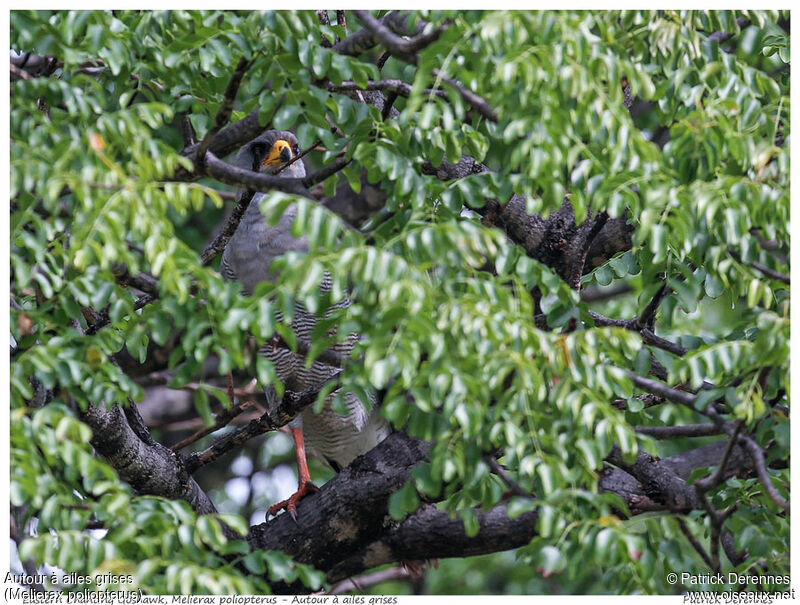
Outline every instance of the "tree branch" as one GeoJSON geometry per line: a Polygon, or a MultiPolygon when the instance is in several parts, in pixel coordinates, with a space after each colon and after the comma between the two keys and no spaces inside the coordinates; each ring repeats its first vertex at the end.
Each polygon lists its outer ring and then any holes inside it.
{"type": "Polygon", "coordinates": [[[753,461],[757,475],[768,496],[781,508],[786,512],[790,512],[790,505],[778,492],[768,474],[763,451],[753,438],[747,435],[738,435],[738,443],[746,449],[753,461]]]}
{"type": "Polygon", "coordinates": [[[179,458],[167,448],[150,438],[147,443],[141,439],[132,428],[122,408],[116,406],[110,409],[95,406],[91,406],[82,414],[81,419],[93,430],[92,445],[117,471],[122,479],[129,483],[137,492],[173,499],[182,499],[189,503],[198,514],[216,513],[216,509],[208,497],[190,476],[179,458]]]}
{"type": "MultiPolygon", "coordinates": [[[[416,63],[415,54],[438,39],[441,34],[449,25],[449,19],[428,33],[420,33],[407,40],[393,33],[390,28],[386,26],[382,20],[378,20],[365,10],[355,10],[353,12],[366,29],[370,31],[376,40],[395,56],[411,63],[416,63]]],[[[424,30],[425,23],[422,27],[424,30]]]]}
{"type": "Polygon", "coordinates": [[[695,396],[689,393],[675,389],[658,381],[639,376],[629,371],[625,370],[628,376],[636,386],[650,393],[661,396],[668,400],[688,407],[694,409],[695,396]]]}
{"type": "Polygon", "coordinates": [[[671,439],[701,437],[717,435],[726,433],[728,428],[732,428],[736,421],[732,421],[721,426],[713,423],[672,426],[637,426],[633,428],[637,433],[660,439],[671,439]]]}
{"type": "MultiPolygon", "coordinates": [[[[365,27],[332,46],[333,50],[341,54],[353,56],[358,55],[378,45],[381,41],[370,29],[365,27]]],[[[413,36],[421,33],[427,24],[424,20],[419,20],[413,29],[408,27],[409,12],[398,11],[389,13],[380,19],[381,23],[400,36],[413,36]]]]}
{"type": "Polygon", "coordinates": [[[478,533],[474,536],[467,535],[463,520],[431,505],[424,505],[395,528],[388,531],[380,538],[343,560],[328,571],[328,578],[333,581],[353,575],[354,571],[367,566],[372,567],[396,561],[472,556],[516,548],[525,545],[535,536],[538,511],[526,512],[512,519],[508,517],[506,505],[502,504],[485,513],[477,512],[478,533]]]}
{"type": "MultiPolygon", "coordinates": [[[[299,561],[311,564],[326,573],[328,581],[335,582],[377,566],[395,561],[474,555],[512,548],[528,543],[536,534],[536,512],[528,512],[512,520],[507,517],[505,505],[500,504],[486,513],[478,513],[480,531],[474,538],[466,535],[463,521],[427,504],[400,523],[387,522],[389,497],[406,483],[413,468],[427,457],[431,444],[397,431],[357,460],[317,491],[298,504],[298,525],[287,515],[280,515],[266,523],[252,527],[248,540],[253,548],[283,550],[299,561]]],[[[627,466],[616,449],[608,459],[621,468],[606,468],[601,474],[600,486],[603,491],[613,491],[624,499],[633,513],[649,510],[688,510],[701,507],[693,488],[685,482],[695,467],[718,465],[727,445],[727,439],[659,460],[641,452],[633,464],[627,466]]],[[[728,472],[741,472],[752,467],[750,456],[740,447],[735,447],[728,462],[728,472]]],[[[295,593],[303,587],[293,585],[283,589],[295,593]]]]}
{"type": "Polygon", "coordinates": [[[234,71],[223,95],[223,99],[216,115],[213,127],[209,129],[197,148],[196,159],[197,167],[201,172],[205,170],[205,166],[206,154],[213,140],[217,134],[229,120],[234,108],[234,102],[243,78],[246,71],[251,64],[251,62],[242,57],[234,71]]]}
{"type": "Polygon", "coordinates": [[[246,189],[241,190],[236,204],[227,219],[223,227],[211,243],[204,248],[201,254],[201,264],[204,266],[208,265],[219,253],[223,251],[235,232],[243,216],[250,204],[255,194],[253,190],[246,189]]]}
{"type": "Polygon", "coordinates": [[[728,246],[728,253],[738,262],[754,269],[773,279],[778,280],[790,286],[790,276],[777,271],[757,262],[751,262],[747,263],[743,262],[740,256],[732,247],[728,246]]]}
{"type": "Polygon", "coordinates": [[[254,191],[267,192],[276,190],[286,193],[298,195],[313,199],[303,183],[303,179],[279,177],[237,167],[220,160],[210,149],[206,158],[207,175],[227,184],[254,191]]]}
{"type": "Polygon", "coordinates": [[[471,91],[458,81],[445,75],[439,69],[434,69],[432,74],[455,89],[462,98],[485,118],[491,122],[496,123],[498,119],[497,113],[484,98],[471,91]]]}
{"type": "Polygon", "coordinates": [[[298,393],[286,390],[280,402],[274,411],[265,412],[260,418],[253,420],[244,427],[229,435],[223,436],[203,451],[192,454],[185,459],[185,465],[188,472],[193,473],[199,468],[213,462],[236,447],[254,437],[279,428],[286,425],[306,407],[314,403],[321,390],[330,384],[339,385],[341,374],[341,369],[317,386],[298,393]]]}
{"type": "MultiPolygon", "coordinates": [[[[339,84],[328,83],[326,87],[329,92],[338,92],[362,90],[376,90],[393,93],[406,98],[410,96],[412,89],[412,85],[397,79],[386,79],[377,81],[369,81],[363,86],[353,81],[344,81],[339,84]]],[[[438,88],[434,89],[424,89],[423,95],[434,95],[444,100],[448,100],[447,93],[441,89],[438,88]]]]}

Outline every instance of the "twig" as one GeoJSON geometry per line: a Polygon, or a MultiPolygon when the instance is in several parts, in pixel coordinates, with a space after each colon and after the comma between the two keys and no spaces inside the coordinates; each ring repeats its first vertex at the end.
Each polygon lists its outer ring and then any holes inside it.
{"type": "Polygon", "coordinates": [[[148,294],[156,298],[159,298],[158,280],[154,277],[146,273],[141,272],[134,276],[130,274],[127,265],[123,263],[119,263],[112,267],[112,272],[117,282],[121,285],[135,288],[146,294],[148,294]]]}
{"type": "Polygon", "coordinates": [[[523,489],[518,483],[511,478],[505,470],[496,460],[493,455],[486,455],[485,458],[492,472],[500,478],[509,488],[515,495],[528,498],[532,498],[532,494],[523,489]]]}
{"type": "Polygon", "coordinates": [[[200,452],[195,453],[186,458],[185,467],[190,474],[194,472],[199,468],[216,460],[234,448],[252,438],[270,431],[276,430],[290,422],[304,408],[313,403],[322,389],[331,384],[339,384],[341,377],[341,369],[317,386],[298,393],[287,390],[273,413],[266,412],[258,419],[252,421],[242,428],[229,435],[223,436],[206,449],[200,452]]]}
{"type": "Polygon", "coordinates": [[[296,162],[300,160],[311,152],[315,150],[322,143],[322,139],[317,139],[317,141],[287,162],[278,168],[274,173],[275,175],[279,174],[290,166],[296,162]]]}
{"type": "Polygon", "coordinates": [[[228,122],[232,113],[234,106],[234,102],[244,75],[251,62],[242,57],[234,71],[224,93],[222,102],[216,114],[214,126],[208,130],[198,148],[196,158],[196,165],[202,173],[205,171],[206,154],[215,136],[228,122]]]}
{"type": "Polygon", "coordinates": [[[682,357],[690,350],[678,344],[674,343],[656,335],[652,329],[646,327],[638,328],[638,318],[626,319],[616,319],[607,317],[599,313],[590,310],[588,313],[594,320],[596,325],[603,327],[609,326],[618,327],[639,332],[644,343],[665,350],[677,356],[682,357]]]}
{"type": "Polygon", "coordinates": [[[637,387],[649,392],[663,397],[668,400],[681,404],[694,409],[694,403],[696,399],[694,395],[675,389],[657,381],[639,376],[627,370],[623,370],[637,387]]]}
{"type": "Polygon", "coordinates": [[[379,71],[382,70],[382,69],[386,62],[391,56],[391,52],[385,51],[378,59],[376,62],[376,65],[379,71]]]}
{"type": "Polygon", "coordinates": [[[742,428],[742,421],[733,421],[732,423],[728,423],[729,427],[725,427],[726,431],[729,430],[730,424],[736,424],[722,459],[715,473],[711,476],[700,479],[695,482],[695,489],[706,492],[718,486],[724,479],[724,472],[737,438],[742,428]]]}
{"type": "Polygon", "coordinates": [[[434,69],[432,74],[455,89],[463,99],[475,109],[484,117],[495,124],[498,119],[497,113],[486,100],[471,91],[459,82],[441,73],[438,69],[434,69]]]}
{"type": "MultiPolygon", "coordinates": [[[[253,400],[246,400],[234,405],[230,409],[225,409],[218,413],[214,425],[204,428],[169,448],[175,453],[182,449],[213,432],[214,432],[228,425],[234,418],[254,405],[253,400]]],[[[254,385],[256,381],[254,380],[250,385],[254,385]]]]}
{"type": "Polygon", "coordinates": [[[711,548],[710,567],[717,572],[720,570],[720,558],[719,551],[721,535],[725,521],[735,509],[735,505],[721,512],[716,509],[708,496],[708,492],[720,484],[725,479],[725,470],[732,451],[743,425],[742,421],[736,421],[732,434],[716,472],[712,475],[698,480],[694,484],[696,494],[709,515],[711,525],[710,540],[711,548]]]}
{"type": "MultiPolygon", "coordinates": [[[[726,41],[733,37],[736,34],[734,33],[723,31],[712,32],[712,33],[708,35],[707,40],[715,40],[721,43],[726,41]]],[[[737,25],[740,29],[740,31],[750,25],[750,20],[746,18],[737,18],[737,25]]]]}
{"type": "MultiPolygon", "coordinates": [[[[697,424],[674,426],[635,426],[634,429],[637,433],[653,437],[657,439],[667,439],[688,438],[712,436],[726,433],[726,427],[710,423],[704,424],[697,424]]],[[[731,426],[736,421],[731,421],[731,426]]]]}
{"type": "Polygon", "coordinates": [[[391,114],[392,107],[398,96],[397,92],[390,91],[386,96],[384,103],[383,109],[381,111],[381,117],[383,121],[387,120],[391,114]]]}
{"type": "Polygon", "coordinates": [[[782,248],[782,244],[776,240],[767,240],[763,238],[759,232],[759,228],[753,228],[749,230],[749,233],[755,237],[761,247],[766,250],[770,251],[775,250],[779,250],[782,248]]]}
{"type": "Polygon", "coordinates": [[[598,302],[606,300],[632,292],[632,287],[626,283],[619,283],[607,288],[592,287],[580,290],[581,302],[589,303],[598,302]]]}
{"type": "Polygon", "coordinates": [[[644,343],[662,349],[680,357],[684,356],[689,350],[688,348],[658,336],[649,328],[643,328],[640,332],[644,343]]]}
{"type": "Polygon", "coordinates": [[[790,276],[779,272],[757,262],[743,262],[740,256],[732,247],[728,246],[727,250],[732,257],[738,262],[757,270],[769,277],[780,281],[790,286],[790,276]]]}
{"type": "MultiPolygon", "coordinates": [[[[85,332],[86,335],[94,335],[102,328],[111,323],[110,315],[105,311],[97,314],[93,323],[89,325],[85,332]]],[[[149,294],[145,294],[134,301],[133,310],[136,311],[141,309],[147,305],[158,299],[158,295],[149,294]]]]}
{"type": "Polygon", "coordinates": [[[254,195],[253,190],[242,190],[236,205],[231,212],[223,228],[217,235],[212,242],[207,245],[203,250],[201,254],[201,264],[204,266],[208,265],[225,247],[235,232],[254,195]]]}
{"type": "Polygon", "coordinates": [[[652,329],[657,310],[660,304],[667,292],[668,288],[667,284],[665,282],[659,289],[636,320],[636,324],[640,329],[646,327],[652,329]]]}
{"type": "Polygon", "coordinates": [[[315,185],[322,182],[348,165],[351,161],[346,159],[342,156],[330,164],[313,173],[302,180],[302,185],[308,188],[312,188],[315,185]]]}
{"type": "Polygon", "coordinates": [[[748,452],[753,460],[757,475],[768,496],[780,507],[786,512],[790,511],[789,503],[780,495],[769,477],[763,452],[760,446],[748,435],[738,435],[739,442],[748,452]]]}
{"type": "Polygon", "coordinates": [[[711,559],[706,551],[689,529],[684,520],[679,516],[675,514],[675,518],[682,532],[693,547],[709,567],[710,568],[714,566],[711,559]]]}

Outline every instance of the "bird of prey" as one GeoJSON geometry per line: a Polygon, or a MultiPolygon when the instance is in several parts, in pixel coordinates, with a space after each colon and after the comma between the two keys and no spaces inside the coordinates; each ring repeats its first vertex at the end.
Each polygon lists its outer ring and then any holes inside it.
{"type": "MultiPolygon", "coordinates": [[[[357,456],[369,451],[389,434],[389,426],[377,408],[367,409],[353,393],[345,393],[346,415],[342,416],[332,409],[331,402],[335,396],[335,391],[328,398],[318,414],[308,407],[288,425],[296,447],[298,474],[298,491],[289,498],[270,507],[268,517],[285,508],[296,520],[296,505],[301,498],[317,489],[311,481],[305,451],[306,441],[311,450],[325,460],[337,471],[346,466],[357,456]]],[[[308,252],[308,238],[291,236],[290,228],[297,212],[295,204],[289,206],[278,223],[270,228],[259,208],[265,194],[256,193],[223,253],[220,269],[224,278],[239,281],[245,294],[251,294],[259,283],[277,279],[271,268],[273,260],[289,251],[308,252]]],[[[294,161],[299,151],[297,140],[291,132],[270,130],[246,144],[237,155],[237,164],[241,167],[285,178],[301,178],[306,175],[302,160],[294,161]]],[[[338,369],[317,361],[306,369],[303,357],[286,349],[267,344],[258,352],[273,362],[277,375],[287,390],[298,392],[318,386],[333,375],[338,369]]],[[[308,342],[317,319],[298,302],[291,325],[298,339],[308,342]]],[[[340,353],[349,354],[355,340],[355,336],[333,347],[340,353]]],[[[277,406],[278,399],[273,387],[265,387],[269,407],[277,406]]],[[[332,306],[328,311],[351,304],[346,300],[332,306]]],[[[329,276],[319,286],[329,290],[329,276]]]]}

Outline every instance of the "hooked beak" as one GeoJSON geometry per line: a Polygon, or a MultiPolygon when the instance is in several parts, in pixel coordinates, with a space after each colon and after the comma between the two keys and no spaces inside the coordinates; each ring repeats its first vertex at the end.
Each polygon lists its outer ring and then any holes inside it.
{"type": "Polygon", "coordinates": [[[269,153],[262,163],[262,167],[267,166],[276,166],[291,161],[293,157],[291,146],[287,141],[281,139],[274,143],[269,153]]]}

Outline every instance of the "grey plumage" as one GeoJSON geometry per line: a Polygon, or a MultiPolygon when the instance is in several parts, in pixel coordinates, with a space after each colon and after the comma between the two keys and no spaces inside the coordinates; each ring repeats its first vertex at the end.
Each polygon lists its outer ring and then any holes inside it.
{"type": "MultiPolygon", "coordinates": [[[[258,283],[275,280],[277,276],[269,269],[274,260],[288,251],[308,252],[307,237],[294,238],[289,231],[297,212],[296,205],[289,206],[276,226],[269,227],[258,206],[266,195],[257,192],[223,253],[220,269],[225,278],[240,281],[246,294],[252,293],[258,283]]],[[[341,417],[329,405],[335,393],[328,398],[319,414],[315,414],[311,408],[307,408],[293,422],[293,426],[302,428],[309,448],[326,460],[336,469],[346,466],[357,456],[368,451],[389,434],[389,426],[377,409],[367,410],[357,397],[350,393],[345,394],[347,414],[341,417]]],[[[286,349],[265,345],[260,352],[274,364],[278,376],[286,388],[297,392],[318,386],[338,369],[319,362],[306,369],[304,358],[286,349]]],[[[241,167],[274,174],[280,165],[262,166],[263,162],[278,141],[287,141],[291,146],[291,158],[298,154],[297,141],[292,133],[283,131],[268,131],[243,147],[235,162],[241,167]]],[[[309,342],[317,319],[298,303],[291,326],[299,339],[309,342]]],[[[300,178],[306,175],[301,159],[279,173],[281,177],[300,178]]],[[[335,346],[335,350],[348,355],[355,340],[355,336],[335,346]]],[[[278,403],[273,389],[267,388],[267,398],[272,406],[278,403]]],[[[330,310],[351,304],[346,300],[333,306],[330,310]]],[[[319,287],[329,289],[327,277],[319,287]]]]}

